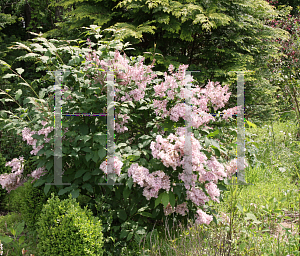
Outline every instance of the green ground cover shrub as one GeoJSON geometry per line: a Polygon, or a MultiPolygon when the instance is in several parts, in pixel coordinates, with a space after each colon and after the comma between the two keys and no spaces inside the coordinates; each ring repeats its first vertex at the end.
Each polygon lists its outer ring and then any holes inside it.
{"type": "Polygon", "coordinates": [[[69,198],[61,201],[52,192],[51,197],[43,207],[42,213],[37,223],[38,244],[37,247],[40,254],[46,256],[61,255],[65,256],[88,255],[98,256],[103,255],[103,238],[101,222],[100,220],[92,216],[92,213],[87,208],[83,209],[80,207],[78,202],[69,194],[69,198]]]}
{"type": "Polygon", "coordinates": [[[17,213],[13,212],[12,213],[8,213],[8,214],[4,216],[0,216],[0,234],[6,234],[7,232],[6,226],[8,227],[12,227],[15,223],[20,222],[22,219],[21,215],[17,213]]]}
{"type": "MultiPolygon", "coordinates": [[[[5,209],[11,212],[15,212],[21,214],[23,222],[24,220],[29,231],[35,231],[36,227],[36,221],[39,217],[41,213],[43,206],[47,201],[50,196],[50,193],[57,195],[57,189],[55,186],[51,186],[50,191],[46,196],[44,190],[40,187],[33,187],[34,183],[31,183],[33,179],[29,179],[29,180],[15,190],[11,191],[6,198],[4,203],[5,205],[5,209]]],[[[67,194],[59,197],[63,199],[67,198],[67,194]]]]}

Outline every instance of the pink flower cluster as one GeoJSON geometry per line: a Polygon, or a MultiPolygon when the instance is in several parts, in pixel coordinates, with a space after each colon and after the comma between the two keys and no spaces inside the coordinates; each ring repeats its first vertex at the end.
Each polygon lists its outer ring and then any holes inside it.
{"type": "MultiPolygon", "coordinates": [[[[113,61],[107,62],[100,59],[98,55],[94,52],[89,52],[86,56],[87,64],[86,69],[91,68],[100,68],[106,71],[111,70],[109,69],[115,70],[116,78],[119,82],[115,89],[116,93],[115,101],[127,101],[133,101],[131,100],[139,101],[143,99],[145,95],[145,90],[148,84],[151,84],[153,80],[157,75],[153,73],[151,69],[154,66],[152,65],[147,66],[143,65],[144,58],[140,59],[139,62],[134,65],[130,65],[130,61],[125,57],[127,55],[121,56],[120,52],[116,50],[113,61]],[[125,92],[126,87],[131,89],[129,93],[125,92]],[[119,95],[119,91],[125,94],[124,96],[119,95]]],[[[119,120],[120,124],[116,124],[116,131],[120,133],[128,130],[127,126],[122,127],[126,121],[130,118],[126,115],[120,115],[119,113],[117,120],[119,120]],[[124,116],[125,120],[123,118],[124,116]]],[[[104,87],[105,83],[105,72],[96,71],[93,79],[104,87]]]]}
{"type": "Polygon", "coordinates": [[[198,218],[195,220],[196,224],[204,224],[209,225],[212,220],[213,220],[213,216],[207,214],[203,211],[200,209],[198,209],[197,212],[198,214],[198,218]]]}
{"type": "MultiPolygon", "coordinates": [[[[179,166],[184,167],[185,160],[190,161],[193,173],[190,175],[186,175],[186,173],[181,173],[178,175],[178,179],[184,181],[186,190],[188,190],[186,199],[191,201],[198,206],[203,205],[210,200],[203,190],[194,186],[197,179],[202,183],[208,181],[210,182],[205,184],[205,188],[208,194],[213,201],[219,202],[220,192],[216,184],[218,180],[222,180],[236,172],[236,161],[232,160],[226,168],[213,157],[208,160],[206,156],[200,151],[202,148],[198,142],[191,133],[191,141],[192,149],[190,152],[192,156],[192,160],[185,158],[184,154],[185,136],[184,137],[185,127],[179,127],[176,132],[177,136],[171,133],[166,139],[163,139],[161,135],[156,136],[156,142],[151,142],[152,155],[156,158],[161,159],[163,164],[167,167],[172,167],[174,171],[179,166]]],[[[212,217],[204,213],[200,209],[198,222],[209,223],[212,219],[212,217]]],[[[148,170],[143,167],[136,168],[134,174],[143,179],[148,174],[148,170]],[[137,174],[141,172],[143,176],[137,174]]],[[[166,215],[176,211],[169,205],[165,210],[166,215]]],[[[142,181],[136,178],[133,182],[142,181]]],[[[144,183],[137,183],[142,187],[144,183]]]]}
{"type": "Polygon", "coordinates": [[[172,208],[171,204],[169,202],[166,208],[164,208],[164,212],[165,216],[166,216],[175,212],[180,215],[184,216],[188,213],[185,212],[189,212],[188,208],[187,207],[187,203],[185,202],[181,204],[180,204],[175,207],[172,208]]]}
{"type": "MultiPolygon", "coordinates": [[[[123,167],[123,163],[118,159],[119,158],[115,156],[114,159],[114,165],[113,172],[119,176],[120,176],[122,165],[123,167]]],[[[99,169],[102,169],[105,174],[108,174],[107,167],[107,160],[105,161],[103,161],[100,166],[99,169]]]]}
{"type": "MultiPolygon", "coordinates": [[[[70,90],[67,86],[64,86],[64,88],[60,90],[63,92],[71,90],[72,92],[73,88],[71,86],[70,90]]],[[[66,100],[72,100],[73,99],[71,95],[70,94],[67,98],[66,96],[66,100]]]]}
{"type": "MultiPolygon", "coordinates": [[[[243,163],[242,158],[237,158],[239,159],[232,159],[226,166],[226,167],[228,178],[229,179],[231,178],[233,174],[234,174],[243,168],[243,163]]],[[[247,164],[245,158],[244,161],[244,167],[247,166],[249,165],[247,164]]]]}
{"type": "Polygon", "coordinates": [[[129,130],[128,129],[128,128],[123,125],[126,123],[128,123],[128,119],[130,118],[127,114],[121,115],[123,114],[118,114],[117,117],[118,118],[121,120],[122,120],[120,124],[118,123],[114,124],[116,125],[115,128],[118,133],[122,133],[129,130]]]}
{"type": "MultiPolygon", "coordinates": [[[[156,142],[151,142],[150,147],[153,157],[162,160],[163,164],[167,167],[171,166],[175,171],[178,166],[184,166],[185,160],[180,161],[180,158],[184,155],[185,137],[185,127],[179,127],[175,133],[179,136],[177,136],[172,133],[164,140],[161,135],[157,135],[156,142]],[[171,143],[175,141],[175,145],[171,143]]],[[[191,140],[192,146],[192,160],[194,165],[197,166],[206,161],[206,157],[200,150],[202,148],[198,140],[194,138],[194,134],[190,133],[191,140]]]]}
{"type": "Polygon", "coordinates": [[[224,110],[223,118],[227,120],[229,116],[230,118],[232,115],[239,114],[237,113],[241,111],[241,107],[240,106],[236,106],[238,107],[231,108],[225,111],[224,110]]]}
{"type": "MultiPolygon", "coordinates": [[[[11,162],[7,162],[5,166],[13,166],[12,173],[8,174],[4,174],[0,175],[0,184],[9,192],[24,184],[27,180],[22,180],[20,179],[23,172],[24,167],[20,165],[22,161],[23,163],[24,158],[20,156],[20,160],[14,158],[11,162]]],[[[49,144],[50,138],[47,138],[48,134],[53,131],[53,127],[49,126],[46,128],[44,127],[48,124],[46,121],[42,121],[43,128],[37,132],[30,129],[26,127],[22,130],[23,141],[26,141],[28,145],[32,145],[33,149],[30,153],[33,155],[37,155],[37,153],[45,146],[43,145],[36,147],[37,140],[32,138],[32,135],[36,134],[41,135],[45,135],[44,142],[49,144]]],[[[31,172],[33,173],[26,175],[35,178],[31,183],[38,179],[47,173],[47,170],[45,170],[45,167],[41,167],[31,172]]],[[[69,129],[65,128],[65,132],[69,129]]],[[[64,135],[63,139],[66,137],[64,135]]]]}
{"type": "Polygon", "coordinates": [[[30,176],[34,178],[31,183],[32,183],[36,180],[40,178],[42,176],[46,174],[47,172],[45,169],[45,167],[41,167],[37,169],[30,174],[27,175],[30,176]]]}
{"type": "MultiPolygon", "coordinates": [[[[180,65],[178,71],[174,72],[174,66],[170,65],[168,69],[170,76],[164,71],[164,80],[160,84],[154,85],[155,95],[161,98],[167,96],[174,101],[175,96],[184,99],[187,94],[192,93],[191,104],[194,104],[191,115],[186,115],[186,108],[185,103],[180,102],[167,111],[167,105],[168,99],[159,100],[153,99],[153,105],[155,113],[163,118],[170,116],[170,119],[177,122],[181,117],[186,120],[190,120],[193,127],[198,128],[202,125],[207,123],[211,120],[216,120],[213,116],[207,113],[208,109],[208,101],[210,100],[213,105],[215,110],[224,107],[230,96],[228,92],[228,86],[223,87],[218,83],[209,82],[205,89],[201,89],[197,86],[188,91],[184,87],[194,79],[185,79],[185,71],[189,65],[180,65]],[[197,94],[197,97],[192,96],[197,94]]],[[[112,65],[112,70],[118,70],[115,71],[118,82],[117,88],[115,88],[117,101],[139,101],[143,99],[145,95],[145,90],[148,85],[152,84],[153,79],[158,76],[152,72],[153,64],[147,66],[143,64],[144,58],[141,58],[135,65],[130,65],[130,62],[126,55],[122,55],[116,49],[113,61],[107,62],[100,59],[98,55],[94,52],[89,52],[86,56],[87,64],[86,69],[93,67],[102,69],[108,71],[112,65]],[[122,97],[119,93],[125,94],[122,97]],[[130,88],[130,93],[126,92],[130,88]]],[[[96,71],[93,79],[104,87],[105,72],[96,71]]],[[[121,128],[126,122],[122,120],[122,114],[117,120],[121,123],[116,125],[116,132],[123,132],[129,130],[125,126],[121,128]]],[[[229,111],[225,117],[231,113],[229,111]]],[[[235,107],[232,112],[236,111],[235,107]]]]}
{"type": "MultiPolygon", "coordinates": [[[[171,134],[164,140],[159,134],[156,139],[157,142],[152,142],[150,147],[152,151],[153,156],[162,160],[163,164],[167,167],[171,166],[176,171],[177,166],[182,166],[185,162],[180,160],[184,153],[184,145],[185,141],[184,134],[185,129],[181,126],[176,132],[180,137],[171,134]],[[175,145],[170,143],[175,142],[175,145]]],[[[159,171],[149,174],[149,170],[147,168],[139,166],[136,163],[131,165],[128,171],[128,176],[133,178],[133,181],[142,187],[145,187],[143,194],[149,201],[151,197],[157,198],[159,189],[165,189],[169,191],[170,186],[169,177],[161,171],[159,171]],[[165,185],[166,188],[162,185],[164,178],[167,182],[165,185]],[[154,174],[158,173],[158,178],[155,179],[154,174]]],[[[192,148],[192,161],[193,171],[196,171],[202,179],[198,180],[203,182],[207,180],[216,182],[219,178],[220,180],[228,175],[224,171],[224,166],[222,165],[214,158],[207,160],[206,156],[200,151],[201,147],[198,141],[191,134],[192,148]],[[204,169],[204,163],[211,171],[209,172],[204,169]]],[[[197,179],[197,174],[192,174],[190,178],[182,173],[178,178],[184,181],[186,189],[188,190],[186,200],[190,200],[197,206],[203,205],[210,200],[201,189],[195,187],[195,182],[197,179]],[[186,183],[189,178],[189,184],[186,183]],[[192,186],[190,190],[190,185],[192,186]]],[[[212,200],[219,202],[217,198],[221,195],[215,183],[210,182],[205,185],[206,189],[212,200]]],[[[180,214],[184,215],[187,210],[185,203],[173,209],[169,204],[164,210],[165,216],[175,211],[180,214]]],[[[202,223],[209,223],[213,219],[209,215],[205,215],[200,211],[198,222],[202,220],[202,223]]]]}
{"type": "MultiPolygon", "coordinates": [[[[45,135],[45,137],[44,139],[47,144],[50,140],[51,139],[47,138],[48,134],[53,131],[53,127],[49,126],[47,128],[43,128],[39,131],[38,132],[34,131],[32,131],[28,128],[26,126],[22,132],[23,141],[27,141],[27,144],[33,146],[33,150],[29,153],[36,155],[37,155],[38,151],[44,147],[43,145],[36,147],[37,140],[32,138],[32,135],[38,133],[38,135],[45,135]]],[[[46,121],[42,121],[42,125],[44,126],[48,123],[46,121]]]]}
{"type": "MultiPolygon", "coordinates": [[[[191,121],[193,127],[198,128],[202,125],[207,123],[211,120],[214,120],[214,117],[206,112],[204,111],[208,111],[208,102],[210,101],[214,107],[215,110],[224,107],[230,96],[230,93],[227,93],[228,89],[228,85],[223,87],[218,83],[209,82],[205,89],[202,89],[197,86],[189,91],[184,87],[189,81],[185,77],[185,71],[186,67],[185,65],[181,65],[176,73],[169,75],[165,72],[163,82],[154,86],[155,95],[163,99],[167,94],[170,99],[174,100],[174,96],[183,99],[192,96],[190,101],[193,106],[190,115],[187,115],[186,110],[186,104],[181,102],[178,103],[168,111],[167,106],[168,99],[158,100],[153,100],[156,115],[159,115],[163,118],[169,116],[172,121],[178,122],[179,118],[183,118],[184,120],[191,121]],[[179,94],[177,93],[179,85],[181,85],[180,92],[179,94]],[[197,98],[193,96],[197,94],[197,98]]],[[[227,111],[226,117],[232,112],[236,112],[236,107],[227,111]]],[[[169,70],[173,70],[173,66],[169,70]]]]}
{"type": "Polygon", "coordinates": [[[212,200],[218,202],[219,204],[219,201],[217,197],[221,196],[220,195],[220,193],[219,189],[218,189],[216,184],[212,182],[208,182],[210,183],[205,184],[205,189],[206,187],[207,192],[210,196],[212,200]]]}
{"type": "Polygon", "coordinates": [[[128,170],[128,177],[132,177],[134,182],[141,186],[141,187],[145,187],[143,191],[143,195],[150,201],[151,197],[157,198],[158,196],[158,192],[160,189],[164,189],[167,191],[171,190],[170,189],[170,183],[169,176],[168,176],[162,171],[157,171],[149,174],[149,170],[147,168],[139,166],[137,163],[133,163],[128,170]]]}
{"type": "Polygon", "coordinates": [[[231,93],[227,93],[227,92],[229,88],[227,85],[223,87],[217,82],[214,84],[213,82],[209,82],[207,86],[203,90],[206,95],[214,106],[214,110],[216,111],[216,110],[224,107],[226,102],[229,100],[231,93]]]}
{"type": "Polygon", "coordinates": [[[20,157],[20,159],[15,158],[11,161],[6,163],[5,167],[6,166],[11,166],[12,168],[12,172],[9,174],[5,173],[5,174],[0,175],[0,183],[3,189],[5,188],[10,194],[11,190],[15,190],[18,187],[24,184],[25,181],[22,179],[21,178],[24,168],[23,161],[24,163],[24,158],[22,157],[20,157]]]}
{"type": "Polygon", "coordinates": [[[203,190],[199,188],[192,187],[190,191],[187,191],[187,200],[191,200],[192,202],[198,206],[203,205],[207,202],[209,201],[209,197],[207,197],[203,190]]]}

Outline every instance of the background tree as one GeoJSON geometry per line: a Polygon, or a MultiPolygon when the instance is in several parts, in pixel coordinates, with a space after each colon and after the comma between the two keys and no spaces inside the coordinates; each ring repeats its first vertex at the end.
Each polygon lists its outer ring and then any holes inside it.
{"type": "MultiPolygon", "coordinates": [[[[286,41],[280,38],[275,39],[275,41],[279,42],[281,46],[280,48],[281,56],[278,60],[274,58],[268,65],[273,71],[272,83],[276,84],[280,87],[277,96],[282,103],[282,109],[285,111],[290,111],[292,106],[298,121],[299,126],[300,114],[300,106],[299,99],[300,85],[299,68],[300,50],[299,52],[300,40],[299,35],[300,30],[299,26],[300,16],[298,12],[294,12],[294,15],[289,14],[291,9],[290,5],[289,7],[280,9],[286,14],[279,18],[267,21],[271,26],[281,28],[289,32],[290,36],[286,41]]],[[[300,126],[299,129],[298,138],[300,134],[300,126]]],[[[295,9],[299,9],[299,7],[295,9]]]]}
{"type": "MultiPolygon", "coordinates": [[[[245,90],[246,96],[246,112],[253,115],[258,112],[258,117],[271,116],[270,112],[276,111],[277,97],[272,97],[278,88],[269,83],[269,74],[267,70],[266,61],[270,56],[276,56],[279,46],[278,42],[263,40],[269,38],[285,38],[288,34],[281,30],[265,25],[265,20],[273,18],[279,15],[277,11],[264,0],[252,0],[226,1],[220,0],[196,1],[176,1],[162,0],[148,1],[144,0],[134,1],[101,1],[91,0],[85,1],[63,0],[51,5],[73,9],[65,15],[64,22],[58,23],[58,28],[47,32],[45,36],[55,36],[59,37],[66,35],[70,38],[78,37],[81,31],[80,27],[95,24],[107,31],[105,41],[112,37],[110,32],[114,31],[114,38],[123,40],[130,41],[135,49],[128,54],[135,55],[144,55],[150,64],[155,57],[157,70],[165,71],[170,63],[177,67],[180,63],[189,64],[189,70],[200,70],[201,72],[194,75],[201,84],[205,84],[208,80],[230,83],[233,94],[236,87],[236,74],[228,72],[235,70],[251,70],[255,72],[245,75],[246,86],[245,90]],[[256,106],[257,101],[264,102],[265,106],[256,106]]],[[[235,105],[237,100],[233,97],[230,104],[235,105]]]]}
{"type": "MultiPolygon", "coordinates": [[[[236,74],[228,72],[235,70],[250,70],[254,72],[245,74],[245,90],[246,116],[264,119],[278,110],[277,106],[278,100],[275,94],[279,86],[270,82],[271,73],[266,63],[273,57],[279,57],[278,52],[279,42],[266,39],[287,38],[288,32],[270,26],[265,23],[281,14],[265,0],[243,0],[233,1],[217,0],[197,1],[193,0],[185,1],[154,0],[150,2],[145,0],[131,1],[100,1],[96,0],[80,1],[75,0],[47,1],[27,0],[29,1],[19,1],[22,11],[17,15],[25,20],[25,26],[21,21],[18,28],[26,35],[21,40],[26,40],[27,31],[44,32],[46,37],[68,40],[78,38],[83,31],[81,27],[93,24],[99,25],[106,33],[103,40],[115,38],[131,42],[135,49],[127,53],[131,55],[144,55],[149,63],[156,58],[156,70],[165,71],[170,63],[177,67],[181,63],[190,65],[189,70],[198,70],[202,72],[193,74],[202,85],[206,84],[208,80],[231,84],[231,90],[235,95],[236,81],[236,74]],[[257,105],[261,101],[265,105],[257,105]]],[[[37,71],[34,64],[23,63],[24,77],[32,81],[36,78],[42,78],[45,71],[37,71]]],[[[236,99],[232,96],[230,106],[236,105],[236,99]]],[[[6,29],[11,31],[10,26],[6,29]]]]}

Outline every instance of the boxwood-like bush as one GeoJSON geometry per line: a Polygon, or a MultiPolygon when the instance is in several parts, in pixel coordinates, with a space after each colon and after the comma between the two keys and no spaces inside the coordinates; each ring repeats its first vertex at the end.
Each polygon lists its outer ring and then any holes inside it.
{"type": "Polygon", "coordinates": [[[38,243],[37,247],[40,255],[47,256],[68,256],[91,255],[98,256],[103,255],[103,238],[101,221],[92,215],[91,211],[86,208],[82,209],[76,201],[70,194],[68,199],[62,200],[62,201],[51,192],[51,197],[43,207],[42,212],[38,221],[37,226],[38,243]]]}

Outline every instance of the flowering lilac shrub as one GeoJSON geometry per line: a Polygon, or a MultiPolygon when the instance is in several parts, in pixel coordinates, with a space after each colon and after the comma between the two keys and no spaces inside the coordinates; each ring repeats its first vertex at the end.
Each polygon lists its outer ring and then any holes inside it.
{"type": "MultiPolygon", "coordinates": [[[[129,58],[119,52],[125,47],[118,41],[93,44],[88,40],[89,48],[67,47],[61,44],[57,48],[53,45],[46,58],[40,54],[41,61],[56,65],[56,70],[68,68],[70,73],[65,75],[62,82],[67,88],[74,87],[70,90],[66,89],[62,102],[62,113],[99,113],[107,108],[107,88],[106,79],[109,71],[113,71],[115,78],[115,112],[116,120],[115,155],[113,159],[113,181],[124,185],[97,185],[106,182],[108,173],[106,156],[107,126],[105,117],[88,117],[70,116],[61,120],[64,133],[63,142],[63,174],[62,181],[72,185],[59,187],[59,196],[70,193],[76,198],[79,194],[90,196],[89,206],[102,222],[106,250],[115,255],[121,253],[120,248],[129,246],[132,240],[138,241],[152,229],[154,222],[164,220],[172,213],[176,213],[176,221],[187,225],[188,216],[199,224],[209,224],[213,219],[214,211],[205,204],[211,200],[219,202],[220,191],[224,180],[237,171],[236,161],[227,162],[226,141],[214,140],[215,132],[210,132],[209,124],[225,122],[231,114],[237,114],[238,108],[223,110],[222,118],[209,114],[210,111],[224,108],[229,98],[228,87],[223,87],[218,83],[211,82],[204,88],[200,88],[194,81],[185,79],[186,65],[180,65],[176,71],[174,66],[170,65],[168,72],[161,73],[153,71],[154,63],[148,66],[143,63],[143,58],[129,58]],[[191,138],[191,156],[184,156],[185,135],[185,121],[191,121],[192,130],[189,134],[191,138]],[[185,87],[189,81],[194,83],[190,91],[193,106],[191,115],[187,115],[184,102],[187,91],[185,87]],[[55,62],[57,55],[53,51],[70,54],[73,58],[66,65],[55,62]],[[191,173],[185,173],[185,165],[191,165],[191,173]]],[[[44,183],[53,182],[54,177],[53,158],[54,127],[53,116],[54,105],[51,96],[46,99],[28,98],[27,102],[34,106],[27,112],[32,113],[33,121],[24,122],[28,114],[24,112],[24,119],[13,123],[22,134],[23,138],[33,149],[30,153],[36,157],[35,170],[29,175],[35,179],[33,186],[44,186],[46,195],[51,186],[44,183]],[[36,107],[38,102],[45,107],[36,107]]],[[[0,177],[0,184],[9,190],[14,189],[22,184],[22,164],[16,159],[14,163],[15,168],[12,173],[0,177]]],[[[48,93],[53,92],[53,87],[48,87],[48,93]]]]}

